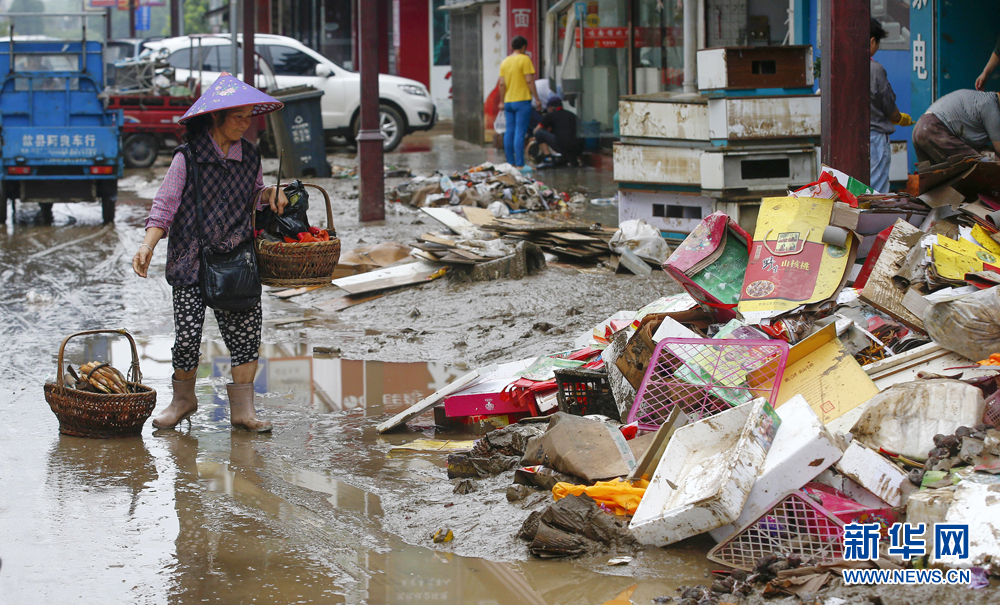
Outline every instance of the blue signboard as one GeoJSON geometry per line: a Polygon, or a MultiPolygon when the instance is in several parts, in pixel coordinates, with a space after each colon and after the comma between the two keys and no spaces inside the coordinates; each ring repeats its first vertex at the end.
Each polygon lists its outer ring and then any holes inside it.
{"type": "Polygon", "coordinates": [[[137,8],[135,12],[135,22],[137,31],[148,31],[150,28],[150,14],[151,10],[149,5],[144,5],[137,8]]]}

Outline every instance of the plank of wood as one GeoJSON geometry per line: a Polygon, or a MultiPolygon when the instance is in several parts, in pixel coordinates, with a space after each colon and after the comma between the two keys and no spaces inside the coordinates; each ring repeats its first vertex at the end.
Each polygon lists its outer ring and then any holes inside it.
{"type": "Polygon", "coordinates": [[[907,309],[903,303],[905,291],[896,287],[892,278],[896,273],[912,247],[917,244],[924,233],[900,218],[894,226],[861,294],[860,298],[874,307],[894,317],[905,325],[921,332],[925,332],[922,320],[907,309]]]}
{"type": "Polygon", "coordinates": [[[327,312],[344,310],[353,306],[382,297],[385,294],[380,292],[374,294],[352,295],[340,296],[321,303],[317,303],[313,305],[316,308],[327,312]]]}
{"type": "Polygon", "coordinates": [[[278,326],[295,323],[311,321],[315,319],[314,317],[298,316],[294,316],[290,317],[273,318],[262,321],[264,325],[278,326]]]}
{"type": "Polygon", "coordinates": [[[303,287],[283,290],[271,293],[272,296],[281,299],[287,299],[327,286],[325,285],[320,285],[303,287]]]}
{"type": "Polygon", "coordinates": [[[403,425],[411,419],[432,408],[446,396],[457,391],[478,378],[482,372],[488,373],[496,370],[496,366],[489,366],[488,368],[478,369],[472,371],[433,393],[402,412],[384,422],[377,425],[377,432],[381,434],[403,425]]]}
{"type": "Polygon", "coordinates": [[[475,224],[464,217],[460,216],[448,208],[422,207],[420,210],[434,219],[444,225],[452,231],[459,235],[474,234],[478,229],[475,224]]]}
{"type": "Polygon", "coordinates": [[[442,267],[431,272],[424,272],[393,276],[386,277],[368,282],[343,286],[340,287],[351,294],[355,295],[398,287],[416,285],[437,279],[439,277],[443,276],[448,267],[442,267]]]}
{"type": "Polygon", "coordinates": [[[550,234],[550,237],[560,240],[575,243],[588,243],[601,241],[600,239],[587,235],[574,232],[555,232],[550,234]]]}
{"type": "Polygon", "coordinates": [[[332,281],[333,285],[351,292],[350,288],[389,278],[402,277],[425,273],[433,273],[440,269],[439,265],[425,261],[419,261],[412,263],[404,264],[337,279],[332,281]]]}
{"type": "Polygon", "coordinates": [[[467,219],[474,224],[483,227],[489,227],[496,224],[496,220],[491,211],[487,209],[471,206],[462,206],[463,211],[467,219]]]}
{"type": "Polygon", "coordinates": [[[440,245],[451,248],[455,247],[458,244],[454,240],[431,233],[425,233],[418,238],[420,241],[440,245]]]}

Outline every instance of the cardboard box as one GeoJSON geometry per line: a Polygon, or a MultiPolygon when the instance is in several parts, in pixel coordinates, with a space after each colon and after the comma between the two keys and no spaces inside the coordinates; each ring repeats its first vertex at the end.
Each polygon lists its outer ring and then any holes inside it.
{"type": "Polygon", "coordinates": [[[779,407],[800,393],[823,422],[827,424],[864,403],[880,391],[858,363],[847,351],[837,337],[835,324],[830,324],[791,348],[775,406],[779,407]]]}

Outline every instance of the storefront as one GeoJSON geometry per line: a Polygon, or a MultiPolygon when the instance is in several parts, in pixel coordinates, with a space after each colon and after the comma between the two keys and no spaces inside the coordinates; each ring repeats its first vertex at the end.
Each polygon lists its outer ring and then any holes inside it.
{"type": "Polygon", "coordinates": [[[676,0],[589,0],[585,2],[570,2],[550,0],[546,12],[544,39],[550,45],[543,53],[547,65],[544,71],[554,90],[561,91],[569,105],[575,109],[580,119],[581,134],[588,137],[613,135],[619,97],[628,94],[680,90],[683,78],[683,41],[682,28],[683,2],[676,0]]]}

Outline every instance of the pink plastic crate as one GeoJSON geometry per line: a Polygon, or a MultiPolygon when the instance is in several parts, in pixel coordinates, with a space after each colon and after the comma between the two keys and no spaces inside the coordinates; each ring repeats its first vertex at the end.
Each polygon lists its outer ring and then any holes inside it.
{"type": "Polygon", "coordinates": [[[691,421],[711,416],[759,397],[765,397],[773,407],[786,364],[789,347],[784,341],[760,339],[705,339],[665,338],[657,344],[633,405],[628,416],[628,423],[637,422],[640,430],[655,431],[663,424],[673,408],[679,406],[691,421]]]}
{"type": "Polygon", "coordinates": [[[984,412],[983,423],[991,426],[995,428],[1000,428],[1000,390],[986,399],[984,412]]]}
{"type": "Polygon", "coordinates": [[[799,491],[792,491],[780,498],[771,509],[755,521],[747,525],[731,537],[715,546],[708,554],[709,560],[746,571],[752,571],[755,563],[758,559],[771,553],[798,554],[805,560],[814,559],[819,563],[829,563],[841,558],[843,554],[843,522],[830,512],[799,491]]]}

